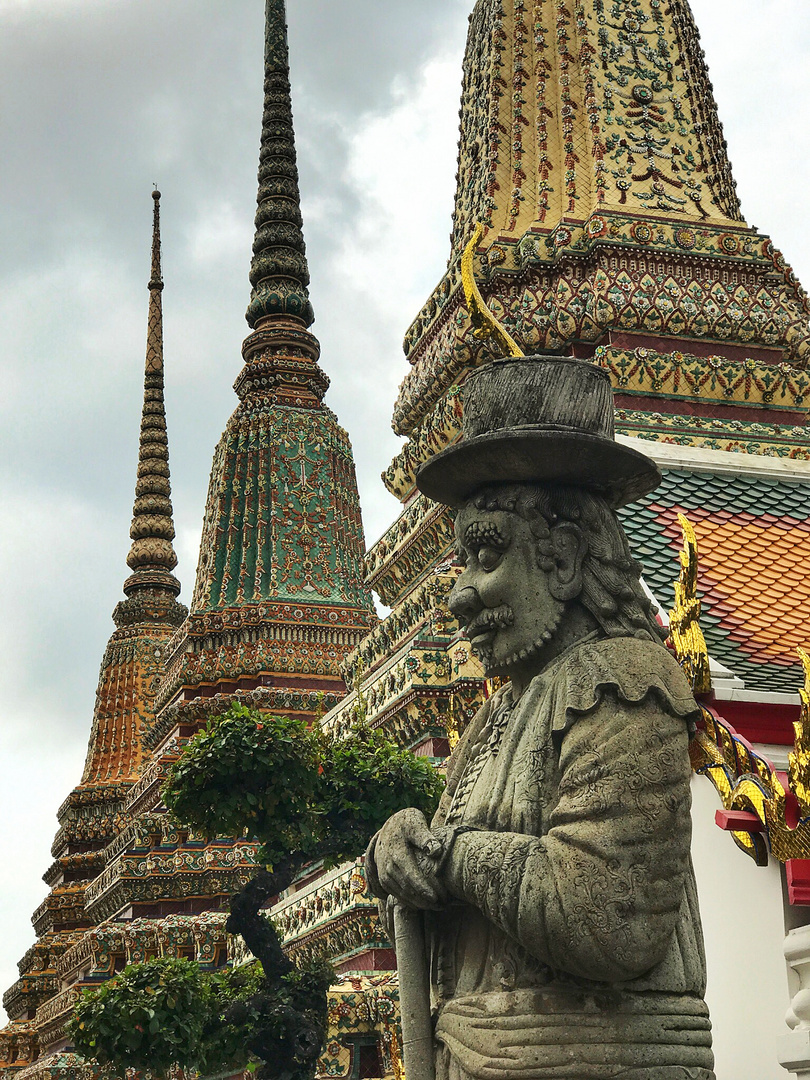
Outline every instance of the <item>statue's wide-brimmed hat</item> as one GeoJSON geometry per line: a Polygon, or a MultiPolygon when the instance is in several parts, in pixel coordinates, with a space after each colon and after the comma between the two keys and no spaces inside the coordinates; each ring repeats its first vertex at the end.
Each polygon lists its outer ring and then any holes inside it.
{"type": "Polygon", "coordinates": [[[417,486],[429,498],[459,508],[480,488],[495,483],[552,483],[582,487],[602,495],[611,506],[617,509],[646,495],[661,483],[661,473],[653,460],[615,440],[613,395],[608,372],[588,362],[560,357],[536,356],[492,362],[473,373],[464,386],[463,439],[426,461],[417,473],[417,486]]]}

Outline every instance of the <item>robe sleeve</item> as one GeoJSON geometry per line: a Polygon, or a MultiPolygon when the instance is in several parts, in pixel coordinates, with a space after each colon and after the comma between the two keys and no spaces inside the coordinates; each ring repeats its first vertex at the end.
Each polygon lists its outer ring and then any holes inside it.
{"type": "Polygon", "coordinates": [[[615,686],[603,686],[589,712],[576,716],[560,734],[560,782],[547,833],[542,837],[505,832],[467,832],[457,837],[443,871],[444,882],[454,897],[477,908],[539,960],[558,971],[606,982],[623,982],[644,975],[664,958],[676,927],[689,863],[691,835],[688,730],[680,709],[668,708],[664,697],[652,691],[639,700],[626,700],[615,686]]]}
{"type": "MultiPolygon", "coordinates": [[[[475,748],[476,742],[485,726],[497,696],[484,702],[465,731],[450,761],[447,776],[447,782],[433,821],[433,825],[442,824],[446,818],[456,789],[475,748]]],[[[365,852],[364,861],[366,881],[370,894],[378,900],[386,900],[388,895],[380,883],[376,865],[376,849],[379,831],[372,838],[365,852]]]]}

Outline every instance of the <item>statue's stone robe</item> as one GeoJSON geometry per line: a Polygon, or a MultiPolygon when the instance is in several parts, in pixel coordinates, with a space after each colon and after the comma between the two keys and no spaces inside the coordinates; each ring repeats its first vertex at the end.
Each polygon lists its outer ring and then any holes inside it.
{"type": "Polygon", "coordinates": [[[705,961],[691,858],[689,735],[698,711],[680,667],[662,646],[625,637],[582,643],[551,663],[513,705],[509,684],[480,709],[451,760],[447,790],[433,824],[439,835],[454,836],[441,875],[454,899],[445,911],[427,915],[440,1080],[631,1080],[713,1080],[710,1023],[705,1002],[705,961]]]}

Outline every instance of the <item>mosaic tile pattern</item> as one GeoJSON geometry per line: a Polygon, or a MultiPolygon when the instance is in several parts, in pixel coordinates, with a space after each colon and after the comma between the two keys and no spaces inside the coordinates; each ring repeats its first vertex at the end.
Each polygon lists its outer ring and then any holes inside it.
{"type": "Polygon", "coordinates": [[[668,607],[673,603],[681,535],[676,514],[686,513],[696,530],[700,555],[700,591],[703,604],[702,624],[711,655],[744,680],[748,690],[795,692],[804,682],[795,647],[810,644],[810,579],[807,574],[807,553],[810,548],[810,485],[743,476],[737,477],[707,473],[667,472],[660,488],[641,502],[624,509],[620,514],[635,554],[644,565],[645,578],[661,604],[668,607]]]}

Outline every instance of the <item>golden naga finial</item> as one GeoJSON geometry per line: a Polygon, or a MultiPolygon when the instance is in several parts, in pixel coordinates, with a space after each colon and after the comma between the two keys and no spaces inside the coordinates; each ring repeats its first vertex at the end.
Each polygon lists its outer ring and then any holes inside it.
{"type": "MultiPolygon", "coordinates": [[[[805,687],[800,692],[802,709],[799,720],[794,723],[795,745],[789,756],[788,774],[779,771],[708,704],[701,704],[703,726],[689,745],[693,771],[709,778],[720,796],[725,810],[731,812],[722,827],[730,831],[737,845],[763,867],[768,864],[769,854],[782,863],[797,859],[810,860],[810,654],[798,648],[805,675],[805,687]]],[[[693,528],[686,517],[678,515],[684,536],[681,576],[675,587],[675,607],[670,616],[671,636],[678,658],[692,682],[695,694],[711,690],[706,642],[699,627],[700,603],[697,597],[697,544],[693,528]]]]}
{"type": "Polygon", "coordinates": [[[797,648],[798,653],[801,659],[805,674],[805,687],[800,690],[801,706],[800,719],[793,724],[795,734],[795,746],[789,757],[789,777],[790,787],[800,805],[802,817],[810,817],[810,655],[801,648],[797,648]]]}
{"type": "Polygon", "coordinates": [[[698,579],[698,550],[695,532],[687,517],[679,513],[678,519],[683,535],[683,548],[680,554],[681,570],[679,579],[675,586],[675,605],[670,614],[670,633],[676,654],[688,677],[695,695],[711,692],[711,683],[708,650],[699,622],[701,611],[701,603],[697,593],[698,579]]]}
{"type": "Polygon", "coordinates": [[[399,1040],[397,1036],[396,1026],[392,1024],[390,1035],[390,1053],[391,1067],[393,1074],[395,1080],[406,1080],[404,1065],[401,1053],[399,1040]]]}
{"type": "Polygon", "coordinates": [[[739,813],[738,828],[731,824],[724,825],[731,833],[738,846],[762,866],[769,864],[769,854],[782,863],[795,859],[810,860],[810,654],[799,648],[806,679],[805,687],[800,693],[802,706],[800,720],[794,723],[795,745],[789,756],[789,768],[787,777],[737,733],[719,714],[703,705],[704,730],[698,732],[690,747],[693,769],[709,778],[719,794],[726,810],[739,813]]]}
{"type": "Polygon", "coordinates": [[[464,250],[461,261],[462,283],[475,337],[482,339],[494,337],[503,350],[503,355],[518,358],[525,356],[521,348],[488,308],[478,287],[474,274],[474,254],[484,234],[484,226],[477,222],[472,238],[464,250]]]}

